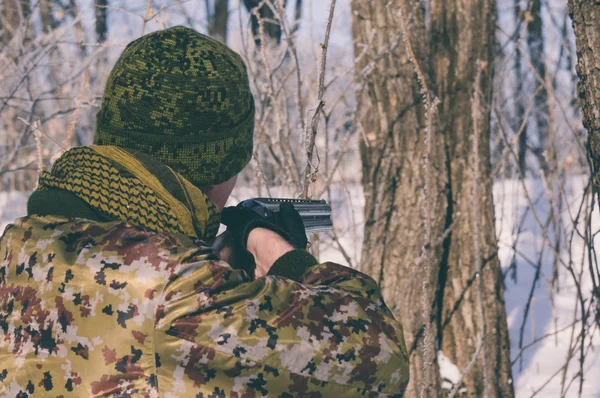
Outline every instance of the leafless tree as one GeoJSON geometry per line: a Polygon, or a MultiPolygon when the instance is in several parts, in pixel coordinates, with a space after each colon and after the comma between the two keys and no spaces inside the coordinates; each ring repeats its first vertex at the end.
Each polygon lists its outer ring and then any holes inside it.
{"type": "MultiPolygon", "coordinates": [[[[582,127],[578,96],[594,119],[595,69],[587,67],[598,59],[591,44],[598,36],[591,21],[598,7],[573,0],[584,12],[574,16],[584,70],[581,96],[576,92],[575,49],[571,21],[564,6],[550,0],[521,0],[515,19],[514,8],[498,7],[499,19],[494,21],[492,0],[477,4],[470,0],[458,11],[455,1],[353,1],[354,57],[338,42],[352,40],[339,13],[348,3],[329,0],[323,5],[327,24],[314,23],[315,12],[301,14],[301,0],[286,8],[281,0],[257,0],[248,14],[243,0],[227,1],[229,45],[245,58],[256,103],[255,152],[236,189],[232,202],[254,196],[306,196],[325,199],[333,206],[333,231],[311,238],[313,254],[366,270],[380,282],[387,300],[403,326],[412,356],[412,382],[408,396],[425,395],[449,395],[510,396],[511,391],[498,391],[490,383],[506,384],[496,373],[509,376],[501,293],[504,283],[511,320],[511,359],[515,388],[525,396],[568,396],[595,384],[588,369],[598,347],[600,311],[600,273],[596,251],[600,235],[591,175],[598,172],[597,123],[582,127]],[[459,369],[460,378],[449,381],[437,362],[443,352],[459,369]],[[540,346],[548,367],[537,373],[532,357],[540,346]],[[555,344],[563,360],[547,361],[547,347],[555,344]],[[537,57],[531,41],[541,30],[545,33],[537,57]],[[543,148],[538,146],[538,118],[545,131],[543,148]],[[495,226],[491,206],[491,178],[494,182],[495,226]],[[280,42],[270,35],[272,25],[280,27],[280,42]],[[540,311],[546,305],[548,312],[540,325],[540,311]],[[499,277],[497,256],[505,268],[499,277]],[[489,147],[494,155],[489,169],[489,147]],[[259,6],[272,13],[261,15],[259,6]]],[[[142,34],[186,21],[189,26],[210,34],[202,3],[171,0],[111,2],[0,0],[0,201],[15,194],[26,196],[36,185],[38,173],[72,145],[89,145],[94,129],[94,119],[112,63],[128,42],[142,34]],[[126,21],[128,35],[107,34],[124,30],[115,21],[126,21]],[[44,13],[55,18],[56,26],[44,21],[44,13]]],[[[0,203],[0,217],[6,221],[10,211],[0,203]]]]}
{"type": "Polygon", "coordinates": [[[97,40],[100,43],[106,42],[108,31],[107,17],[109,4],[108,0],[96,0],[95,5],[96,5],[95,12],[96,19],[95,24],[95,28],[97,40]]]}
{"type": "MultiPolygon", "coordinates": [[[[262,28],[266,36],[277,43],[281,43],[282,31],[279,18],[274,10],[274,4],[282,8],[286,8],[287,0],[275,0],[272,4],[270,0],[243,0],[246,8],[251,14],[251,25],[256,44],[259,48],[262,40],[260,32],[261,27],[258,20],[262,19],[264,23],[262,28]]],[[[302,0],[296,0],[294,11],[294,24],[290,30],[292,33],[298,29],[302,15],[302,0]]]]}
{"type": "Polygon", "coordinates": [[[40,19],[41,17],[42,27],[44,32],[48,32],[56,28],[58,24],[52,12],[52,1],[48,0],[40,0],[39,3],[40,19]]]}
{"type": "Polygon", "coordinates": [[[210,9],[210,2],[206,0],[206,6],[208,25],[208,31],[209,35],[224,43],[227,41],[227,28],[229,13],[228,4],[228,0],[214,0],[214,9],[210,9]]]}
{"type": "Polygon", "coordinates": [[[5,0],[0,6],[0,28],[2,32],[1,42],[6,45],[13,37],[17,31],[25,31],[28,29],[20,29],[23,25],[27,25],[31,12],[29,0],[5,0]]]}
{"type": "Polygon", "coordinates": [[[579,79],[579,97],[584,119],[584,125],[588,132],[588,143],[595,190],[598,195],[598,203],[600,207],[600,3],[589,0],[568,0],[576,38],[578,59],[577,68],[579,79]]]}
{"type": "MultiPolygon", "coordinates": [[[[579,99],[583,114],[583,123],[588,133],[588,147],[593,191],[597,194],[597,206],[600,210],[600,3],[586,0],[569,0],[569,6],[576,38],[578,59],[577,70],[580,79],[578,84],[579,92],[579,99]]],[[[592,280],[592,294],[591,305],[595,310],[595,314],[591,315],[595,320],[596,324],[600,327],[600,271],[597,254],[594,248],[594,237],[590,227],[586,235],[589,241],[589,267],[592,280]]],[[[582,350],[580,362],[584,361],[585,356],[582,350]]],[[[579,391],[581,394],[583,378],[581,378],[579,391]]],[[[582,312],[582,318],[586,319],[586,313],[582,312]]]]}
{"type": "MultiPolygon", "coordinates": [[[[514,69],[516,77],[516,86],[514,92],[517,116],[515,120],[522,121],[525,114],[524,97],[523,99],[525,88],[524,90],[523,77],[522,56],[520,51],[516,51],[514,58],[514,69]]],[[[526,175],[526,162],[528,135],[527,127],[524,127],[520,132],[518,140],[518,151],[519,169],[522,174],[526,175]]],[[[527,16],[531,14],[521,11],[521,0],[515,0],[515,8],[514,6],[515,20],[518,22],[517,26],[520,27],[523,23],[527,24],[528,20],[527,16]]],[[[519,37],[517,45],[523,41],[523,37],[519,37]]],[[[527,32],[524,28],[522,35],[527,32]]],[[[519,33],[519,28],[518,30],[514,33],[519,33]]]]}
{"type": "MultiPolygon", "coordinates": [[[[531,9],[527,14],[527,45],[535,76],[534,81],[546,81],[546,59],[544,51],[545,43],[543,31],[542,12],[542,0],[532,0],[531,9]]],[[[526,143],[538,157],[541,161],[539,162],[542,169],[548,170],[546,163],[543,159],[546,148],[546,143],[548,132],[548,118],[547,93],[544,86],[535,94],[533,118],[537,141],[536,145],[530,142],[526,143]]],[[[520,170],[524,172],[525,168],[520,170]]]]}
{"type": "MultiPolygon", "coordinates": [[[[273,10],[265,1],[255,0],[244,0],[244,4],[246,8],[251,14],[251,22],[252,30],[257,46],[261,45],[260,28],[259,19],[264,20],[263,29],[266,36],[278,43],[281,41],[281,28],[275,17],[275,14],[273,10]]],[[[285,8],[286,0],[284,0],[283,4],[285,8]]]]}
{"type": "Polygon", "coordinates": [[[513,395],[506,316],[495,232],[489,145],[490,133],[490,113],[494,52],[495,3],[490,1],[431,2],[428,11],[429,25],[419,3],[397,0],[388,3],[353,1],[353,18],[356,54],[366,51],[368,55],[358,64],[357,73],[366,75],[368,106],[361,121],[367,141],[363,146],[363,184],[366,197],[364,240],[360,268],[378,280],[386,299],[402,322],[411,354],[411,382],[406,396],[437,396],[443,393],[436,358],[438,348],[463,371],[462,386],[466,395],[508,397],[513,395]],[[369,65],[380,57],[382,61],[372,69],[369,65]],[[368,45],[370,34],[374,34],[373,45],[368,45]],[[404,42],[398,43],[402,34],[404,42]]]}

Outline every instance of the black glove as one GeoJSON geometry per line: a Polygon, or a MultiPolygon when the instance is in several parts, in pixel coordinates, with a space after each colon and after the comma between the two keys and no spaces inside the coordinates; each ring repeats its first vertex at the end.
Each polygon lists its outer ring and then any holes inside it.
{"type": "Polygon", "coordinates": [[[278,211],[272,211],[267,209],[260,204],[253,200],[249,199],[241,202],[236,206],[242,208],[251,210],[276,225],[279,229],[284,231],[287,235],[277,232],[287,240],[294,248],[306,250],[308,241],[302,218],[298,212],[291,203],[280,203],[278,211]]]}
{"type": "Polygon", "coordinates": [[[255,264],[253,255],[247,249],[247,242],[248,236],[253,229],[258,228],[265,228],[273,231],[290,241],[290,235],[268,218],[260,215],[254,210],[249,208],[241,202],[238,206],[224,208],[221,214],[221,223],[227,226],[226,234],[230,235],[230,240],[233,253],[233,259],[229,262],[233,268],[246,270],[251,277],[254,277],[255,264]]]}
{"type": "Polygon", "coordinates": [[[288,242],[296,248],[306,250],[308,244],[308,240],[304,225],[301,216],[291,203],[281,203],[278,212],[274,212],[273,218],[277,226],[279,227],[289,234],[288,242]]]}

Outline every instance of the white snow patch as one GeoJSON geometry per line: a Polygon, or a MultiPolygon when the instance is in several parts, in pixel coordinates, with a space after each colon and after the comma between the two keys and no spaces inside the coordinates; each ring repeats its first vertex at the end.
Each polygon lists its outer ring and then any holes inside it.
{"type": "Polygon", "coordinates": [[[442,388],[444,389],[451,390],[456,384],[460,382],[461,374],[459,369],[443,352],[442,350],[437,351],[437,355],[440,372],[440,376],[442,380],[442,388]]]}

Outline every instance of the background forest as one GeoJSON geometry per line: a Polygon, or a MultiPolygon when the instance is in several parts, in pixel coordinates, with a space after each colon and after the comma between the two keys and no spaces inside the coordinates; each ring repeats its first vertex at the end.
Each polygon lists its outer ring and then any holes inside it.
{"type": "Polygon", "coordinates": [[[106,78],[120,53],[130,41],[152,31],[182,24],[217,38],[239,52],[246,61],[257,106],[254,155],[231,199],[232,204],[255,195],[322,198],[332,204],[334,227],[329,234],[312,237],[311,251],[322,261],[336,261],[367,273],[379,283],[387,303],[403,326],[411,358],[411,381],[406,397],[468,396],[503,397],[600,397],[600,266],[595,247],[600,247],[600,215],[597,192],[600,174],[600,5],[590,0],[440,0],[414,2],[399,0],[0,0],[0,228],[25,213],[26,199],[37,183],[37,175],[69,147],[90,144],[106,78]]]}

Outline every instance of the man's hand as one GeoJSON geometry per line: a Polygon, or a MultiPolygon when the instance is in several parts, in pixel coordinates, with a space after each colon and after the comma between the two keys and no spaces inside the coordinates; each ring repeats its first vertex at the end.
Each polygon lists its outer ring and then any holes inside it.
{"type": "Polygon", "coordinates": [[[308,239],[302,218],[298,212],[291,203],[282,203],[279,207],[279,211],[274,213],[274,220],[277,226],[284,230],[289,235],[288,242],[290,243],[296,248],[306,250],[308,243],[308,239]]]}
{"type": "Polygon", "coordinates": [[[281,252],[281,248],[280,241],[286,242],[292,238],[289,234],[267,218],[261,216],[252,210],[238,206],[234,207],[228,207],[223,210],[221,216],[221,222],[227,226],[226,236],[222,239],[217,240],[226,243],[228,239],[231,244],[219,245],[222,247],[216,248],[224,256],[221,258],[227,257],[228,262],[233,268],[245,270],[250,276],[255,276],[255,265],[260,263],[261,268],[258,272],[261,276],[266,275],[276,258],[270,263],[268,262],[276,252],[281,252]],[[258,239],[258,244],[252,246],[253,251],[249,250],[248,243],[250,234],[254,235],[253,240],[253,244],[257,235],[266,239],[263,243],[258,239]],[[263,233],[251,234],[257,229],[264,229],[272,233],[268,237],[263,233]],[[277,249],[271,253],[271,244],[276,245],[277,249]],[[272,239],[272,234],[276,235],[280,238],[272,239]],[[225,247],[230,246],[230,251],[225,247]]]}
{"type": "Polygon", "coordinates": [[[256,228],[251,231],[248,237],[247,244],[247,249],[254,257],[256,266],[255,273],[255,277],[261,277],[266,275],[275,261],[288,252],[294,250],[294,247],[285,239],[282,236],[271,230],[263,228],[256,228]]]}

